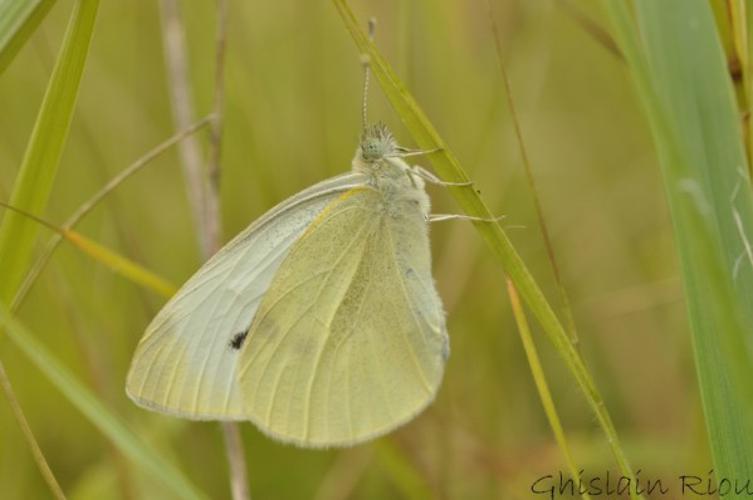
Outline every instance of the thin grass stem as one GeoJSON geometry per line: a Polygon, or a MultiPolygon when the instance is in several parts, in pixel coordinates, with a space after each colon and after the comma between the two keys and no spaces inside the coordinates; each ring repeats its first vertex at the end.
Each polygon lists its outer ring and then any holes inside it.
{"type": "MultiPolygon", "coordinates": [[[[198,236],[201,253],[205,261],[220,248],[221,219],[219,208],[219,186],[221,175],[221,153],[223,122],[225,54],[227,34],[228,5],[226,0],[218,0],[217,7],[214,88],[209,161],[207,169],[203,168],[197,141],[191,140],[181,142],[181,157],[198,236]]],[[[172,107],[175,120],[178,126],[182,128],[193,119],[192,90],[188,75],[188,57],[183,26],[177,0],[161,0],[164,43],[169,76],[172,107]]],[[[239,427],[236,422],[222,422],[222,426],[230,470],[230,486],[234,500],[247,500],[251,497],[248,489],[247,468],[239,427]]]]}
{"type": "MultiPolygon", "coordinates": [[[[579,471],[568,445],[562,425],[557,412],[535,344],[526,317],[525,312],[514,284],[507,278],[507,288],[513,312],[521,339],[534,380],[540,399],[556,441],[563,454],[570,473],[573,478],[579,477],[579,471]]],[[[582,495],[582,499],[591,499],[585,491],[582,495]]]]}
{"type": "MultiPolygon", "coordinates": [[[[194,120],[193,97],[188,69],[188,52],[184,27],[181,17],[178,0],[160,0],[160,7],[164,53],[167,71],[171,108],[176,129],[186,129],[194,120]]],[[[187,194],[197,232],[198,243],[202,256],[211,255],[213,249],[211,243],[212,235],[204,230],[208,219],[207,206],[206,173],[203,167],[201,148],[197,139],[190,137],[180,143],[179,147],[180,161],[186,186],[187,194]]]]}
{"type": "MultiPolygon", "coordinates": [[[[72,229],[95,208],[112,192],[128,179],[148,165],[155,159],[163,154],[176,144],[209,124],[211,120],[211,116],[202,119],[175,134],[159,144],[117,174],[85,202],[66,220],[60,229],[67,230],[72,229]]],[[[21,305],[39,276],[46,266],[55,251],[64,238],[60,233],[56,232],[47,243],[44,249],[25,277],[11,304],[11,311],[16,311],[21,305]]]]}
{"type": "Polygon", "coordinates": [[[577,348],[578,342],[578,337],[570,299],[562,279],[554,248],[547,225],[545,216],[529,155],[524,140],[521,126],[516,109],[509,76],[505,65],[501,43],[501,39],[493,8],[490,0],[486,0],[498,63],[505,90],[505,94],[522,162],[533,200],[537,219],[541,234],[558,290],[560,296],[561,308],[565,317],[566,326],[572,342],[577,348]]]}
{"type": "Polygon", "coordinates": [[[65,494],[56,479],[34,435],[22,409],[17,399],[11,383],[4,368],[4,364],[0,360],[0,385],[15,418],[27,443],[41,474],[52,494],[57,500],[66,499],[65,494]]]}

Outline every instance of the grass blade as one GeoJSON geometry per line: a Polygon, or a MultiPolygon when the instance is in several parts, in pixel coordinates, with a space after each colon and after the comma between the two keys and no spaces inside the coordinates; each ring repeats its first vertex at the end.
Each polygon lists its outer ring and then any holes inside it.
{"type": "Polygon", "coordinates": [[[1,75],[15,57],[17,53],[27,40],[36,30],[39,24],[47,14],[54,3],[54,0],[8,0],[0,4],[0,73],[1,75]]]}
{"type": "Polygon", "coordinates": [[[562,312],[565,318],[565,325],[570,335],[572,343],[577,346],[578,342],[577,331],[569,297],[560,273],[552,240],[549,233],[533,170],[526,147],[512,92],[510,80],[504,61],[500,35],[490,0],[487,0],[487,4],[498,63],[502,79],[509,111],[521,160],[531,194],[539,228],[550,265],[559,293],[562,312]]]}
{"type": "Polygon", "coordinates": [[[753,399],[751,351],[753,316],[750,301],[753,296],[753,260],[750,255],[749,238],[753,230],[753,198],[734,96],[709,3],[697,0],[667,0],[662,2],[638,1],[634,17],[623,2],[609,2],[607,6],[651,125],[663,175],[679,253],[692,335],[695,360],[706,423],[717,477],[748,478],[753,471],[753,413],[750,406],[753,399]],[[640,34],[633,24],[635,18],[640,34]]]}
{"type": "MultiPolygon", "coordinates": [[[[69,230],[74,227],[113,191],[129,178],[144,168],[153,160],[164,153],[171,147],[189,135],[193,134],[208,124],[211,119],[206,116],[189,127],[178,132],[149,151],[113,177],[101,188],[78,208],[63,224],[61,230],[69,230]]],[[[42,253],[36,260],[24,279],[11,304],[11,311],[15,312],[23,301],[38,277],[45,267],[55,250],[63,239],[61,232],[57,232],[47,243],[42,253]]]]}
{"type": "Polygon", "coordinates": [[[143,267],[100,244],[72,230],[66,230],[63,237],[88,255],[134,283],[145,287],[165,297],[170,297],[178,290],[175,286],[143,267]]]}
{"type": "Polygon", "coordinates": [[[109,268],[116,273],[139,285],[146,287],[165,297],[170,297],[176,292],[176,287],[143,267],[73,230],[64,228],[59,228],[48,222],[23,210],[19,209],[0,201],[0,207],[4,207],[50,229],[91,257],[109,268]]]}
{"type": "Polygon", "coordinates": [[[5,306],[0,303],[0,326],[6,331],[8,336],[24,353],[41,373],[80,411],[135,464],[151,474],[181,498],[192,499],[208,498],[202,493],[173,465],[165,461],[130,430],[122,420],[110,411],[87,389],[77,380],[75,376],[36,340],[24,326],[12,317],[5,306]]]}
{"type": "MultiPolygon", "coordinates": [[[[486,242],[537,319],[572,373],[604,432],[623,475],[630,478],[634,476],[620,444],[614,426],[601,396],[588,370],[572,344],[568,335],[525,264],[500,225],[496,223],[474,222],[476,228],[486,242]]],[[[381,56],[374,45],[360,28],[357,20],[344,0],[333,0],[335,5],[360,52],[368,55],[374,73],[391,104],[420,148],[428,150],[438,148],[442,151],[429,156],[436,172],[445,180],[455,182],[468,182],[469,178],[459,161],[441,138],[431,123],[390,66],[381,56]]],[[[492,219],[493,215],[476,190],[471,187],[454,187],[448,189],[465,214],[483,219],[492,219]]]]}
{"type": "MultiPolygon", "coordinates": [[[[550,392],[543,369],[526,317],[525,312],[513,283],[508,279],[507,287],[512,309],[521,339],[536,386],[549,423],[559,447],[563,454],[572,478],[579,478],[579,470],[570,451],[565,434],[550,392]]],[[[584,500],[591,499],[586,491],[580,494],[584,500]]]]}
{"type": "Polygon", "coordinates": [[[19,425],[29,448],[42,476],[55,499],[59,500],[65,499],[65,495],[46,460],[17,399],[15,393],[5,370],[4,365],[0,361],[0,386],[7,399],[15,418],[19,425]]]}
{"type": "MultiPolygon", "coordinates": [[[[75,4],[58,58],[49,83],[11,195],[14,204],[31,211],[42,211],[47,203],[72,116],[78,88],[92,33],[99,0],[82,0],[75,4]]],[[[29,260],[37,229],[36,224],[17,214],[5,214],[0,224],[0,277],[0,305],[9,303],[15,294],[29,260]]],[[[0,4],[0,73],[4,70],[52,6],[53,1],[43,0],[32,1],[12,0],[0,4]]],[[[15,407],[15,415],[30,445],[33,456],[55,496],[60,493],[48,465],[35,441],[20,407],[15,407]]],[[[14,401],[9,381],[4,377],[4,391],[12,406],[14,401]]]]}
{"type": "MultiPolygon", "coordinates": [[[[94,26],[99,0],[81,0],[75,3],[69,24],[29,142],[10,199],[10,204],[32,213],[43,213],[49,197],[66,140],[75,105],[78,90],[94,26]]],[[[0,275],[3,279],[0,283],[0,301],[6,304],[10,303],[18,288],[32,256],[32,248],[38,228],[36,224],[17,214],[7,212],[0,225],[0,275]]]]}

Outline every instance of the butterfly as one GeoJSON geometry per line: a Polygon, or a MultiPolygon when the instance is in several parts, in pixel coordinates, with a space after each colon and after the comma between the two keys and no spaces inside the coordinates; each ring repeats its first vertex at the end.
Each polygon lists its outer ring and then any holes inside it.
{"type": "Polygon", "coordinates": [[[248,420],[272,438],[305,447],[349,446],[383,435],[412,419],[436,397],[450,349],[444,310],[432,276],[428,228],[430,204],[424,182],[439,180],[421,167],[409,167],[404,158],[412,153],[399,146],[384,124],[366,127],[352,163],[352,171],[315,184],[280,203],[225,245],[182,286],[150,323],[136,350],[126,382],[126,392],[136,404],[155,411],[196,420],[248,420]]]}

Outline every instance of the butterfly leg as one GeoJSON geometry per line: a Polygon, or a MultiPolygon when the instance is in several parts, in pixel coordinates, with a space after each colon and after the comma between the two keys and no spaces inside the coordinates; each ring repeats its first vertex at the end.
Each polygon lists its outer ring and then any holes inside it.
{"type": "Polygon", "coordinates": [[[416,165],[411,168],[411,172],[417,176],[428,182],[432,184],[443,186],[465,187],[473,185],[473,181],[457,182],[452,182],[444,181],[426,169],[418,165],[416,165]]]}
{"type": "Polygon", "coordinates": [[[397,156],[403,158],[412,156],[416,156],[425,155],[441,152],[443,148],[436,148],[428,150],[424,150],[410,149],[402,147],[398,147],[397,150],[398,151],[397,156]]]}
{"type": "Polygon", "coordinates": [[[487,218],[472,216],[461,214],[430,214],[427,218],[427,222],[438,222],[450,220],[465,220],[479,222],[495,222],[504,219],[507,215],[503,215],[491,218],[487,218]]]}

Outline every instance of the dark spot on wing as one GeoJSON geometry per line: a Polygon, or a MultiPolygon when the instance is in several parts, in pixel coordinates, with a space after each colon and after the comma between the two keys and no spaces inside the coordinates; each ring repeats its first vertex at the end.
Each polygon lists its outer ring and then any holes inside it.
{"type": "Polygon", "coordinates": [[[245,332],[236,333],[231,340],[229,344],[230,347],[235,350],[239,350],[243,344],[248,334],[248,331],[243,331],[245,332]]]}

